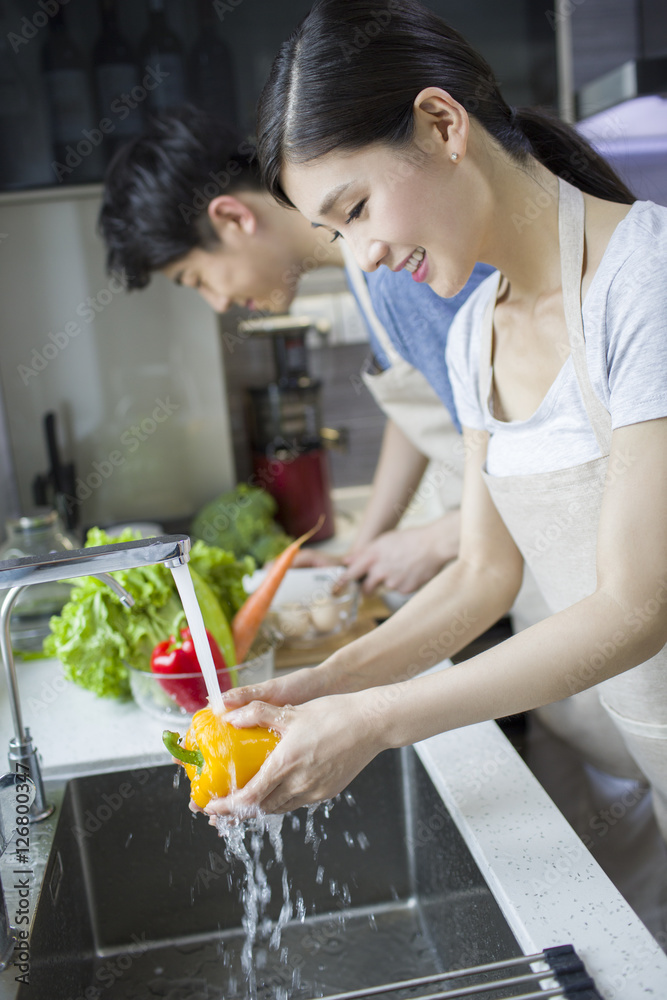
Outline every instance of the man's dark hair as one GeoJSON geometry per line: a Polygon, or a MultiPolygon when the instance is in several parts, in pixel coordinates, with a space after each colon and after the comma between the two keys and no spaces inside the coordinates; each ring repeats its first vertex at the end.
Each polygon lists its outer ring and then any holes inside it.
{"type": "Polygon", "coordinates": [[[128,290],[142,288],[149,284],[151,273],[182,257],[195,248],[209,249],[219,242],[208,217],[207,208],[212,199],[221,194],[261,188],[253,145],[239,136],[222,121],[194,107],[185,106],[153,118],[144,134],[130,141],[118,150],[107,171],[98,227],[107,246],[107,270],[123,272],[128,290]]]}

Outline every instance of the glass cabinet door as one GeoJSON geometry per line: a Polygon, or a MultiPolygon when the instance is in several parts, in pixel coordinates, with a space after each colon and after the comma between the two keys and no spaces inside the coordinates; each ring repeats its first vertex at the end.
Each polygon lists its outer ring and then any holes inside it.
{"type": "MultiPolygon", "coordinates": [[[[0,0],[0,191],[101,182],[106,166],[118,147],[140,131],[150,115],[186,101],[217,113],[247,135],[253,134],[256,103],[278,48],[310,9],[310,0],[77,0],[0,0]]],[[[541,3],[534,0],[475,0],[426,0],[427,4],[459,30],[489,59],[511,103],[555,103],[554,33],[541,3]]]]}

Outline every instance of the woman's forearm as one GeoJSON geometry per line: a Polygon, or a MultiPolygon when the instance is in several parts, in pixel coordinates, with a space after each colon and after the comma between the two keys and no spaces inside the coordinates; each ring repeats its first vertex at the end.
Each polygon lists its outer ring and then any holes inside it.
{"type": "Polygon", "coordinates": [[[485,631],[510,609],[520,585],[520,575],[517,579],[509,572],[500,574],[491,566],[473,565],[459,559],[451,563],[384,623],[376,629],[339,650],[317,669],[327,677],[326,687],[329,692],[350,691],[405,680],[454,655],[485,631]]]}
{"type": "Polygon", "coordinates": [[[367,711],[372,713],[381,731],[380,740],[387,747],[404,746],[444,731],[529,710],[567,697],[638,665],[657,653],[665,639],[654,621],[641,628],[607,592],[599,591],[584,600],[470,659],[441,672],[365,693],[367,711]]]}

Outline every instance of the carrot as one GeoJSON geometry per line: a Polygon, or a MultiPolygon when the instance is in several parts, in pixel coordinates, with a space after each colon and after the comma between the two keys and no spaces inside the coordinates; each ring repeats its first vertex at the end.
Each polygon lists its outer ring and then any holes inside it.
{"type": "Polygon", "coordinates": [[[278,588],[301,546],[319,530],[325,520],[322,514],[316,525],[286,548],[274,561],[261,584],[246,600],[232,619],[232,633],[235,645],[238,665],[243,663],[265,617],[278,588]]]}

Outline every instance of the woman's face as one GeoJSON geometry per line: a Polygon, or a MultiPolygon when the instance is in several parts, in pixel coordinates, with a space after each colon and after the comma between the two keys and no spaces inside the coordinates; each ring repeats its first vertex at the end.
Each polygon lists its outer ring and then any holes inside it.
{"type": "Polygon", "coordinates": [[[373,272],[382,264],[394,271],[409,270],[415,281],[426,283],[442,297],[451,297],[463,288],[478,258],[481,229],[478,212],[471,209],[471,180],[463,159],[453,162],[446,143],[432,142],[425,153],[415,148],[414,156],[377,143],[354,153],[332,153],[304,163],[285,165],[281,177],[283,187],[292,202],[313,225],[321,225],[344,238],[362,269],[373,272]]]}

